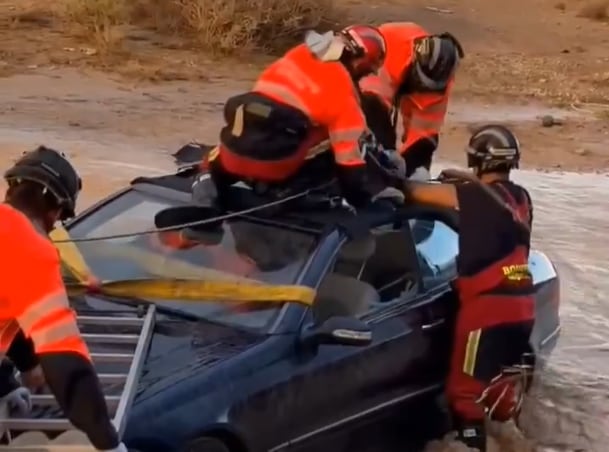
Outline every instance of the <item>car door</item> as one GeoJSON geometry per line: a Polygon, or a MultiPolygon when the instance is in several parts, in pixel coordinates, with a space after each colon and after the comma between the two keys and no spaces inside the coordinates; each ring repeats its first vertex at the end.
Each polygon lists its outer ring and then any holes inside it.
{"type": "MultiPolygon", "coordinates": [[[[378,430],[379,437],[375,438],[371,426],[378,425],[394,409],[408,402],[412,398],[438,389],[435,382],[430,382],[419,372],[429,355],[430,346],[421,327],[425,319],[424,310],[409,304],[415,300],[421,300],[423,296],[420,287],[408,290],[391,300],[383,300],[379,295],[377,301],[362,312],[352,313],[369,324],[373,334],[373,343],[366,347],[355,347],[332,345],[322,345],[314,352],[302,352],[297,356],[298,366],[295,377],[290,383],[292,396],[290,407],[294,423],[289,426],[294,438],[272,450],[347,450],[351,451],[368,450],[369,445],[356,434],[365,427],[367,432],[366,439],[376,444],[383,435],[382,429],[378,430]]],[[[397,230],[387,226],[376,231],[377,245],[373,258],[377,262],[393,262],[389,255],[400,246],[413,247],[409,229],[397,230]],[[383,239],[384,247],[378,247],[379,239],[383,239]],[[402,243],[396,242],[397,237],[402,237],[402,243]]],[[[390,265],[385,271],[396,276],[402,271],[416,280],[418,269],[404,265],[404,259],[395,259],[395,269],[390,265]]],[[[355,271],[354,275],[341,275],[346,277],[367,279],[379,287],[375,287],[365,281],[359,281],[376,292],[380,289],[383,277],[355,271]]],[[[318,320],[309,315],[308,321],[318,320]]],[[[325,277],[331,277],[332,272],[325,277]]]]}
{"type": "Polygon", "coordinates": [[[451,284],[457,276],[456,261],[458,253],[458,233],[441,220],[413,218],[409,220],[408,226],[412,235],[417,259],[420,271],[422,287],[427,296],[421,314],[425,320],[422,326],[422,333],[434,352],[424,364],[425,372],[433,381],[441,381],[445,377],[448,366],[454,314],[457,304],[456,296],[451,284]]]}

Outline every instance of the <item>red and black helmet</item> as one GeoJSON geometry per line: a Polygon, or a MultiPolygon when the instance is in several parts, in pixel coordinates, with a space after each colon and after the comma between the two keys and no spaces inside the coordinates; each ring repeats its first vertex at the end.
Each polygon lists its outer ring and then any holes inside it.
{"type": "Polygon", "coordinates": [[[345,40],[345,49],[347,56],[351,57],[353,68],[359,76],[363,76],[375,73],[383,66],[387,52],[387,48],[385,40],[379,29],[375,27],[366,25],[353,25],[343,29],[339,34],[345,40]]]}

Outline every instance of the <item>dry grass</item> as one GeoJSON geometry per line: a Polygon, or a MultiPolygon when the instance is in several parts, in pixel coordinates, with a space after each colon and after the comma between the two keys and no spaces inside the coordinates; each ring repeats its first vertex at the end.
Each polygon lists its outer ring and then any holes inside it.
{"type": "Polygon", "coordinates": [[[122,0],[70,0],[65,3],[65,8],[59,12],[74,28],[77,34],[95,44],[98,50],[104,53],[114,50],[121,45],[123,36],[119,28],[127,22],[129,15],[126,1],[122,0]]]}
{"type": "Polygon", "coordinates": [[[582,17],[591,19],[597,21],[609,21],[609,0],[597,0],[590,3],[586,3],[580,10],[578,13],[578,17],[582,17]]]}
{"type": "Polygon", "coordinates": [[[254,50],[261,50],[271,53],[282,51],[303,37],[305,29],[326,27],[337,25],[339,14],[331,0],[112,0],[64,0],[65,6],[61,11],[68,25],[72,25],[77,33],[95,45],[99,50],[104,51],[120,48],[126,30],[134,27],[147,29],[159,34],[179,38],[183,46],[196,48],[218,54],[239,54],[254,50]]]}

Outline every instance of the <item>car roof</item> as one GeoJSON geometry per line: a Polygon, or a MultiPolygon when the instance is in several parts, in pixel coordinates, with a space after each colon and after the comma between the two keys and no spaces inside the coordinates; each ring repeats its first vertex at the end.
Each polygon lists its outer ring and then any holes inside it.
{"type": "MultiPolygon", "coordinates": [[[[249,213],[242,218],[259,219],[309,228],[319,231],[339,228],[353,238],[366,234],[370,229],[402,219],[411,218],[441,220],[454,229],[458,231],[458,214],[455,210],[439,208],[427,205],[420,205],[410,204],[393,211],[372,206],[366,209],[361,209],[356,213],[345,207],[305,209],[300,208],[289,211],[284,211],[269,218],[268,214],[249,213]]],[[[183,194],[190,194],[194,180],[199,172],[193,166],[172,174],[150,177],[139,177],[131,181],[131,186],[136,187],[142,184],[152,185],[183,194]]],[[[240,193],[235,197],[242,198],[252,191],[248,189],[235,187],[234,189],[240,193]]]]}

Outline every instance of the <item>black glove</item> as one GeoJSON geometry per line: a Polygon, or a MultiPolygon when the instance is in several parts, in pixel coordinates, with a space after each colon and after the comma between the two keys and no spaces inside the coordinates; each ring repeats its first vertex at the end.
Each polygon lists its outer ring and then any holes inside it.
{"type": "Polygon", "coordinates": [[[394,150],[387,150],[376,148],[378,149],[369,150],[366,154],[367,161],[372,170],[378,174],[385,184],[391,187],[401,188],[406,178],[406,163],[400,154],[394,150]]]}

